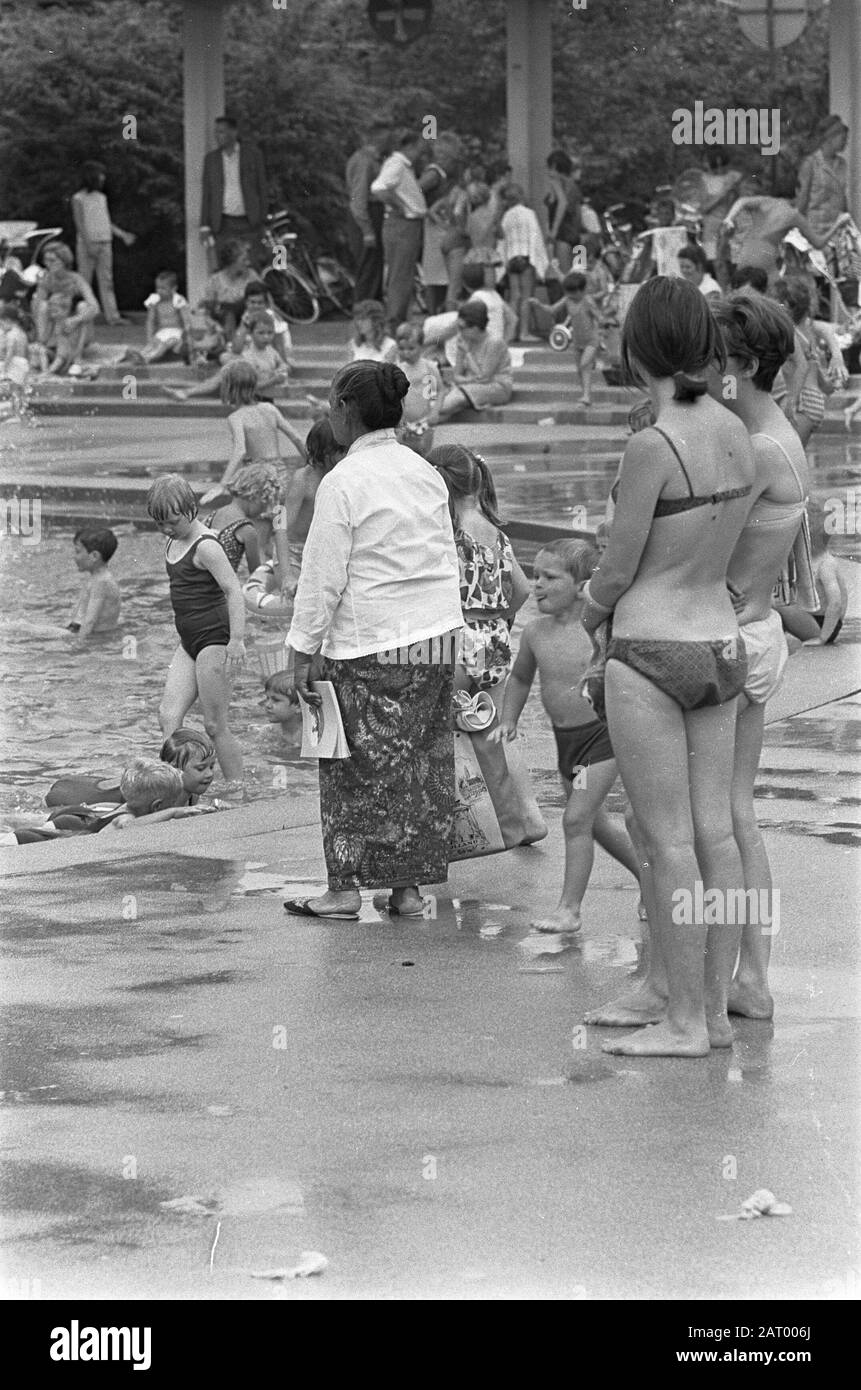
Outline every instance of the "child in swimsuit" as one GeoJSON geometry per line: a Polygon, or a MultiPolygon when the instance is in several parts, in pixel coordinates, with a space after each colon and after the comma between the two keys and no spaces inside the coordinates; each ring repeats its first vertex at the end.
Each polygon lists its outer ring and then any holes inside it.
{"type": "Polygon", "coordinates": [[[88,526],[76,532],[73,539],[75,567],[89,577],[82,591],[71,619],[67,625],[67,629],[84,640],[94,634],[112,631],[118,626],[121,607],[121,594],[118,584],[107,571],[107,565],[117,549],[118,541],[112,530],[98,526],[88,526]]]}
{"type": "Polygon", "coordinates": [[[540,549],[534,561],[535,595],[540,616],[524,626],[518,654],[506,689],[498,728],[490,735],[493,740],[507,742],[517,737],[517,726],[537,670],[543,706],[552,723],[558,751],[558,766],[567,798],[563,821],[565,841],[565,874],[559,906],[548,916],[531,922],[532,929],[542,932],[580,932],[581,906],[592,869],[595,841],[638,879],[637,856],[627,835],[604,808],[605,800],[618,775],[607,725],[596,718],[578,690],[589,659],[589,644],[581,628],[582,590],[599,560],[599,552],[589,542],[565,538],[540,549]]]}
{"type": "Polygon", "coordinates": [[[564,298],[556,304],[548,307],[548,312],[567,327],[571,334],[571,347],[575,355],[582,393],[579,404],[587,408],[591,405],[590,387],[593,367],[597,354],[599,342],[598,331],[600,323],[600,313],[588,293],[587,276],[580,272],[570,272],[562,282],[564,298]]]}
{"type": "Polygon", "coordinates": [[[277,471],[271,463],[256,463],[240,468],[227,487],[233,501],[203,518],[203,525],[214,531],[234,570],[237,572],[244,556],[250,575],[260,566],[260,547],[258,537],[258,527],[265,527],[264,534],[271,535],[272,519],[282,504],[282,493],[277,471]]]}
{"type": "Polygon", "coordinates": [[[199,813],[209,809],[189,805],[178,769],[152,759],[138,758],[122,774],[118,788],[123,799],[120,804],[82,805],[58,808],[52,812],[46,826],[13,831],[18,844],[30,844],[52,839],[151,825],[199,813]]]}
{"type": "Polygon", "coordinates": [[[298,697],[295,693],[294,675],[291,669],[270,674],[264,682],[264,692],[262,703],[267,721],[280,735],[280,743],[292,749],[297,748],[302,742],[302,716],[298,697]]]}
{"type": "Polygon", "coordinates": [[[302,438],[289,424],[274,404],[257,400],[257,378],[252,365],[243,361],[236,361],[223,368],[220,386],[222,403],[232,409],[227,421],[231,437],[231,446],[227,467],[219,484],[205,494],[201,500],[204,505],[217,499],[227,487],[239,467],[244,463],[273,463],[281,474],[281,482],[285,489],[298,464],[294,459],[288,464],[280,456],[279,435],[284,435],[290,440],[300,459],[305,459],[302,438]]]}
{"type": "Polygon", "coordinates": [[[241,749],[227,722],[232,680],[245,659],[245,609],[237,577],[215,535],[205,529],[197,516],[197,498],[186,480],[178,475],[164,475],[150,487],[146,509],[167,539],[165,553],[175,625],[181,641],[170,664],[158,718],[165,739],[184,723],[185,716],[199,697],[208,734],[212,737],[221,770],[228,783],[241,783],[243,769],[241,749]]]}
{"type": "Polygon", "coordinates": [[[158,755],[161,761],[180,771],[187,805],[195,806],[208,791],[213,780],[216,755],[214,744],[203,731],[190,727],[177,728],[164,742],[158,755]]]}

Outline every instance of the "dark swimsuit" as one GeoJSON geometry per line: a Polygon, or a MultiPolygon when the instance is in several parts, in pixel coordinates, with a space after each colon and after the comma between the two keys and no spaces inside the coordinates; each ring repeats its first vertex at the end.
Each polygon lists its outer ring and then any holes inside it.
{"type": "MultiPolygon", "coordinates": [[[[742,638],[737,634],[713,641],[684,641],[611,637],[607,649],[607,660],[616,660],[637,671],[686,710],[720,705],[733,699],[743,691],[747,675],[747,658],[742,638]]],[[[744,497],[752,491],[751,485],[700,495],[695,495],[688,473],[673,441],[661,428],[652,426],[666,440],[676,457],[688,487],[689,496],[678,498],[659,498],[654,509],[655,518],[675,515],[697,508],[744,497]]]]}
{"type": "Polygon", "coordinates": [[[195,552],[202,540],[217,538],[208,535],[199,537],[178,561],[170,562],[165,555],[176,628],[183,649],[193,661],[204,648],[211,646],[226,646],[231,638],[227,602],[222,590],[209,571],[196,568],[193,563],[195,552]]]}
{"type": "Polygon", "coordinates": [[[553,730],[557,746],[558,770],[565,779],[571,780],[578,769],[609,760],[614,757],[607,724],[600,718],[585,724],[567,727],[553,725],[553,730]]]}

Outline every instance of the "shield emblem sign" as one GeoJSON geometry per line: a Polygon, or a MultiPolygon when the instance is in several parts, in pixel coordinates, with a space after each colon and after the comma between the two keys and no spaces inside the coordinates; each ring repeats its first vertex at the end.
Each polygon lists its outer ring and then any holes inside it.
{"type": "Polygon", "coordinates": [[[368,9],[369,22],[377,35],[383,40],[403,45],[407,44],[424,34],[430,26],[432,11],[432,0],[369,0],[368,9]]]}
{"type": "Polygon", "coordinates": [[[780,48],[792,43],[803,33],[813,7],[804,0],[737,0],[735,7],[740,27],[747,38],[756,45],[765,48],[780,48]]]}

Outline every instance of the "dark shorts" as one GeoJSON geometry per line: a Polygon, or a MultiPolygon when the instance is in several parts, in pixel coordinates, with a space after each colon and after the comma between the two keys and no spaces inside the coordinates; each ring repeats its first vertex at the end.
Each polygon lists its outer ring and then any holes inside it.
{"type": "Polygon", "coordinates": [[[553,726],[557,747],[559,772],[568,780],[572,780],[576,769],[611,760],[614,756],[607,725],[602,720],[594,720],[589,723],[568,728],[553,726]]]}
{"type": "MultiPolygon", "coordinates": [[[[843,621],[841,618],[838,622],[834,630],[825,645],[830,645],[835,642],[843,626],[843,621]]],[[[814,614],[811,615],[821,630],[824,625],[824,615],[814,614]]]]}

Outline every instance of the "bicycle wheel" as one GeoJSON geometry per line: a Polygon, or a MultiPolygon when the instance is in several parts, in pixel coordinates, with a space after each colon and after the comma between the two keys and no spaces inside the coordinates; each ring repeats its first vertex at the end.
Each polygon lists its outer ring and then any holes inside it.
{"type": "Polygon", "coordinates": [[[319,302],[313,289],[304,277],[294,268],[289,266],[283,270],[270,269],[265,272],[263,279],[277,306],[291,323],[312,324],[318,319],[320,310],[319,302]]]}
{"type": "Polygon", "coordinates": [[[355,293],[355,279],[337,259],[321,255],[316,261],[316,277],[325,297],[335,308],[348,316],[352,311],[355,293]]]}

